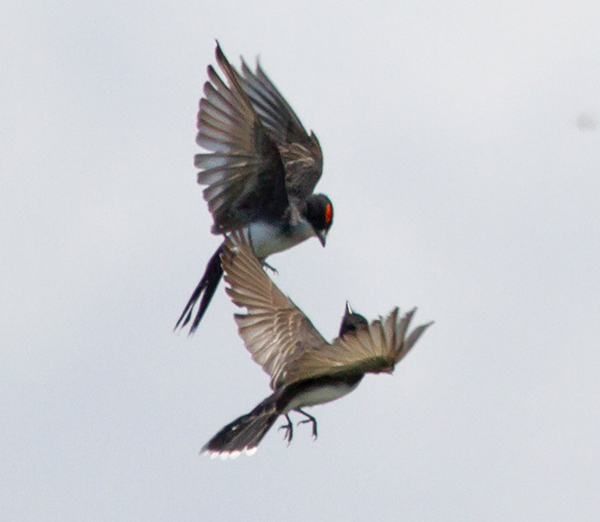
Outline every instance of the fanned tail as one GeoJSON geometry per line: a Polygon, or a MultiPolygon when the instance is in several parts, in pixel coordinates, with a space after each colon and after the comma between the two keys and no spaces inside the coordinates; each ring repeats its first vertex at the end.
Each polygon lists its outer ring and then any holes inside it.
{"type": "Polygon", "coordinates": [[[201,450],[201,454],[208,454],[213,458],[219,457],[222,459],[235,458],[243,452],[252,455],[263,438],[279,416],[275,395],[271,395],[249,413],[238,418],[220,430],[201,450]]]}
{"type": "Polygon", "coordinates": [[[210,303],[223,274],[220,257],[223,247],[221,245],[210,259],[207,265],[203,276],[198,284],[176,324],[174,330],[183,329],[191,320],[196,303],[200,300],[200,304],[197,312],[192,322],[189,333],[190,335],[194,333],[203,317],[210,303]]]}

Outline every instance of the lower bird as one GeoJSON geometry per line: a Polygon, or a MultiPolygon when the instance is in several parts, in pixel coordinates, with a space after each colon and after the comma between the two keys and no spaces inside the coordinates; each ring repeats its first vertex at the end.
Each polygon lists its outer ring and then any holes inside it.
{"type": "Polygon", "coordinates": [[[226,239],[221,254],[221,262],[228,286],[227,292],[237,306],[246,308],[247,313],[234,315],[239,333],[252,357],[271,377],[271,387],[274,392],[249,413],[238,418],[223,428],[202,448],[201,452],[215,458],[235,458],[243,452],[249,455],[253,454],[261,441],[280,415],[286,416],[287,424],[283,426],[288,442],[293,438],[293,426],[288,414],[293,410],[307,417],[300,423],[311,423],[313,436],[318,436],[316,419],[301,408],[326,403],[344,396],[356,388],[366,373],[392,372],[395,366],[411,349],[423,333],[432,323],[422,325],[409,332],[409,327],[416,308],[402,315],[397,307],[387,317],[374,320],[370,323],[362,316],[353,312],[347,303],[338,338],[329,343],[322,337],[302,311],[282,293],[267,275],[242,235],[235,233],[226,239]]]}

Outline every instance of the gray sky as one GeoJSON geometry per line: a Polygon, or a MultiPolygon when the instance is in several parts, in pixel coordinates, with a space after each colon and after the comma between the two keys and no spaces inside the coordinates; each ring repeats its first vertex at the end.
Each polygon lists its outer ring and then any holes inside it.
{"type": "Polygon", "coordinates": [[[273,2],[107,2],[9,2],[3,9],[0,30],[2,77],[0,84],[0,271],[0,506],[6,521],[330,520],[529,521],[597,520],[600,491],[600,225],[600,3],[594,0],[478,3],[450,2],[289,3],[273,2]],[[335,202],[335,221],[326,250],[315,239],[269,260],[279,271],[276,282],[330,339],[336,334],[346,299],[367,318],[418,305],[417,322],[437,321],[392,376],[370,376],[347,398],[312,410],[319,420],[319,439],[313,443],[308,426],[300,427],[288,448],[275,428],[252,457],[224,463],[198,457],[199,448],[222,427],[269,395],[268,377],[252,362],[235,331],[232,305],[221,288],[196,336],[176,335],[171,330],[220,239],[209,234],[211,220],[193,169],[196,111],[216,37],[234,64],[242,53],[251,64],[256,56],[307,126],[317,133],[325,154],[325,172],[318,188],[335,202]]]}

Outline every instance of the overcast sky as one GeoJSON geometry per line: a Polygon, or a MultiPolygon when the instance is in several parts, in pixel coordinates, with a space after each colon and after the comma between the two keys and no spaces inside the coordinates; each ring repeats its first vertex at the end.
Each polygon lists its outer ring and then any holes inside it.
{"type": "Polygon", "coordinates": [[[264,520],[596,521],[600,500],[600,3],[595,0],[480,3],[446,1],[332,2],[144,1],[7,2],[0,20],[0,272],[0,508],[3,519],[18,521],[84,521],[264,520]],[[313,443],[308,426],[299,427],[289,448],[274,428],[253,457],[224,462],[199,457],[200,447],[222,427],[269,395],[268,377],[252,362],[236,332],[232,306],[221,287],[195,337],[174,333],[172,328],[220,240],[209,232],[211,221],[193,165],[196,113],[216,37],[236,67],[242,54],[252,64],[256,56],[305,124],[318,135],[325,155],[324,176],[316,189],[334,200],[335,220],[325,250],[313,239],[268,261],[280,271],[275,280],[327,338],[335,337],[346,301],[369,318],[418,305],[417,322],[436,321],[392,376],[369,376],[348,398],[310,410],[319,420],[319,439],[313,443]]]}

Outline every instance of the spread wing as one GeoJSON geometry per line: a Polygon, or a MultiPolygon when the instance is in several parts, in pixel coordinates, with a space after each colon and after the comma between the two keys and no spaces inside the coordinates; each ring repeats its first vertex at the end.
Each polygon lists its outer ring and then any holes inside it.
{"type": "Polygon", "coordinates": [[[203,193],[214,219],[213,233],[218,234],[243,227],[258,216],[277,219],[284,213],[288,205],[288,200],[285,183],[285,169],[275,140],[269,136],[252,104],[240,85],[240,76],[230,64],[217,43],[216,52],[217,62],[226,79],[226,84],[212,66],[207,67],[209,79],[204,86],[204,96],[199,103],[197,144],[212,152],[195,155],[195,166],[202,170],[198,174],[198,183],[207,186],[203,193]]]}
{"type": "Polygon", "coordinates": [[[303,354],[287,367],[284,376],[284,383],[288,384],[299,380],[342,372],[353,371],[378,373],[386,371],[391,372],[395,366],[411,349],[423,333],[432,323],[419,326],[409,333],[409,326],[416,309],[410,311],[401,316],[399,309],[395,308],[385,319],[381,318],[373,321],[368,327],[361,328],[356,332],[335,339],[332,344],[309,348],[303,354]]]}
{"type": "Polygon", "coordinates": [[[282,157],[286,173],[286,186],[289,197],[303,200],[310,196],[322,174],[323,158],[319,142],[314,133],[308,134],[296,114],[258,64],[254,74],[243,60],[240,83],[242,88],[249,98],[263,125],[271,137],[276,142],[282,157]]]}
{"type": "Polygon", "coordinates": [[[225,279],[229,286],[226,291],[236,305],[247,309],[247,314],[235,314],[239,333],[252,357],[271,377],[271,388],[276,389],[280,384],[285,368],[299,357],[309,348],[328,344],[306,316],[277,287],[267,275],[241,234],[233,233],[225,241],[221,258],[225,279]]]}

